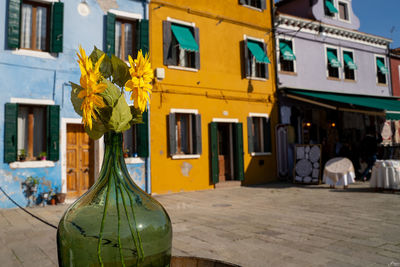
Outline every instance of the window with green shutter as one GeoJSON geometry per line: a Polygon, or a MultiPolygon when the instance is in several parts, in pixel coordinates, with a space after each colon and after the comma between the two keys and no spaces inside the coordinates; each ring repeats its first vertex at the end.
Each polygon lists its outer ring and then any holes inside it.
{"type": "Polygon", "coordinates": [[[164,65],[171,66],[177,66],[187,68],[200,69],[200,45],[199,28],[194,27],[180,24],[176,23],[172,23],[169,21],[163,21],[163,51],[164,65]]]}
{"type": "Polygon", "coordinates": [[[30,161],[41,159],[45,154],[48,160],[56,161],[59,160],[59,126],[60,111],[59,106],[55,105],[51,106],[32,105],[7,103],[5,107],[5,156],[4,161],[8,163],[19,160],[26,160],[30,161]]]}
{"type": "Polygon", "coordinates": [[[29,0],[9,0],[8,9],[8,24],[7,43],[9,48],[19,48],[57,53],[62,52],[63,44],[63,2],[55,2],[51,4],[40,1],[29,0]]]}

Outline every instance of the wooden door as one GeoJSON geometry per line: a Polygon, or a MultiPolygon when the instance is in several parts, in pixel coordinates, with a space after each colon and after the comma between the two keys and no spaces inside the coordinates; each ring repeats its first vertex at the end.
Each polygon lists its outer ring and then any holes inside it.
{"type": "Polygon", "coordinates": [[[67,127],[67,197],[75,198],[80,196],[87,191],[94,182],[93,163],[94,163],[93,146],[93,142],[85,132],[82,124],[69,124],[67,127]]]}
{"type": "Polygon", "coordinates": [[[231,174],[231,162],[230,158],[231,154],[230,144],[231,142],[230,137],[229,124],[227,123],[219,123],[218,126],[218,155],[219,177],[219,182],[223,182],[227,180],[231,180],[232,175],[231,174]]]}

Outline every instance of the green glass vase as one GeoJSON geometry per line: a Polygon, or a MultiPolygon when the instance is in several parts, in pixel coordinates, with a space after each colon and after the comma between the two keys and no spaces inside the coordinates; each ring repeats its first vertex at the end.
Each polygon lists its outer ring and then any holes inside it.
{"type": "Polygon", "coordinates": [[[57,234],[57,242],[59,266],[169,266],[171,258],[172,230],[170,219],[167,213],[160,203],[142,190],[132,181],[125,164],[122,149],[122,133],[109,132],[105,134],[105,154],[99,178],[95,184],[83,195],[68,208],[59,223],[57,234]]]}

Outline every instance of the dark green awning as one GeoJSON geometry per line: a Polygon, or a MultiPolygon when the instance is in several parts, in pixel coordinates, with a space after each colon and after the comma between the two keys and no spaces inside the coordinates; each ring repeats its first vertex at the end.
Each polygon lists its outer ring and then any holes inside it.
{"type": "Polygon", "coordinates": [[[316,98],[319,100],[324,100],[341,103],[360,106],[360,107],[376,109],[384,111],[387,119],[400,119],[400,100],[395,98],[372,96],[357,95],[334,93],[313,91],[297,89],[287,89],[286,92],[290,94],[294,94],[298,96],[302,96],[307,99],[312,98],[316,98]]]}
{"type": "Polygon", "coordinates": [[[335,68],[341,67],[341,63],[340,62],[337,58],[337,57],[333,52],[328,49],[327,53],[328,61],[331,66],[335,68]]]}
{"type": "Polygon", "coordinates": [[[338,13],[338,11],[334,6],[330,0],[325,0],[325,4],[328,10],[332,13],[338,13]]]}
{"type": "Polygon", "coordinates": [[[195,39],[194,38],[192,33],[188,27],[173,24],[172,26],[171,24],[171,29],[173,33],[179,44],[180,48],[185,50],[198,52],[199,51],[199,47],[195,39]]]}
{"type": "Polygon", "coordinates": [[[345,61],[346,66],[350,69],[355,70],[357,69],[357,65],[354,62],[350,55],[346,53],[343,53],[344,63],[345,61]]]}
{"type": "Polygon", "coordinates": [[[376,61],[379,71],[384,74],[388,74],[389,73],[388,68],[387,68],[382,60],[383,59],[377,58],[376,61]]]}
{"type": "Polygon", "coordinates": [[[247,45],[249,49],[255,58],[258,63],[264,63],[269,64],[271,63],[268,57],[263,49],[258,42],[247,40],[247,45]]]}
{"type": "Polygon", "coordinates": [[[289,45],[285,42],[283,41],[281,41],[279,42],[280,52],[282,56],[285,60],[292,61],[296,59],[295,55],[294,55],[293,51],[289,45]]]}

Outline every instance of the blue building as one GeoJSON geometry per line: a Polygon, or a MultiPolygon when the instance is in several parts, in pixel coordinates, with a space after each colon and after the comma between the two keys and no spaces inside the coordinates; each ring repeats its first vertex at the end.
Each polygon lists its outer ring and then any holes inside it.
{"type": "MultiPolygon", "coordinates": [[[[89,139],[83,129],[80,117],[74,112],[70,99],[71,88],[68,81],[78,82],[80,77],[76,53],[80,44],[89,53],[95,46],[126,60],[128,54],[135,56],[138,49],[148,50],[148,34],[147,5],[146,1],[121,0],[106,1],[102,0],[70,0],[66,1],[52,0],[7,0],[0,3],[0,84],[0,113],[5,115],[0,117],[0,187],[21,205],[25,205],[27,201],[20,183],[30,176],[40,178],[38,193],[50,191],[66,193],[68,198],[76,198],[85,192],[94,182],[101,166],[104,146],[102,139],[94,141],[89,139]]],[[[132,178],[143,190],[150,191],[150,178],[147,169],[149,165],[148,123],[134,126],[124,134],[124,147],[127,165],[132,178]]],[[[10,208],[14,206],[4,195],[0,193],[0,208],[10,208]]]]}

